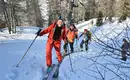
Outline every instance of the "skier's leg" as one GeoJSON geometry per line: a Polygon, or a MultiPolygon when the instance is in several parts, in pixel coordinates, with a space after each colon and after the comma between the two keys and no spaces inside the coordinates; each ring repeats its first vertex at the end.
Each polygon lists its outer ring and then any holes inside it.
{"type": "Polygon", "coordinates": [[[58,60],[59,64],[62,60],[62,56],[60,52],[61,44],[56,42],[54,42],[54,47],[56,51],[56,53],[58,60]]]}
{"type": "Polygon", "coordinates": [[[48,67],[52,65],[52,51],[53,45],[49,43],[47,43],[46,46],[46,63],[48,67]]]}
{"type": "Polygon", "coordinates": [[[63,45],[64,51],[64,55],[68,54],[67,53],[67,47],[68,43],[66,43],[63,45]]]}
{"type": "Polygon", "coordinates": [[[73,46],[73,42],[69,42],[71,50],[72,54],[74,49],[73,46]]]}
{"type": "Polygon", "coordinates": [[[83,48],[84,40],[82,40],[80,44],[81,51],[83,48]]]}
{"type": "Polygon", "coordinates": [[[126,51],[122,50],[124,51],[121,51],[122,60],[125,60],[125,62],[127,57],[126,56],[126,51]]]}
{"type": "Polygon", "coordinates": [[[85,43],[85,48],[87,52],[88,49],[88,39],[85,43]]]}

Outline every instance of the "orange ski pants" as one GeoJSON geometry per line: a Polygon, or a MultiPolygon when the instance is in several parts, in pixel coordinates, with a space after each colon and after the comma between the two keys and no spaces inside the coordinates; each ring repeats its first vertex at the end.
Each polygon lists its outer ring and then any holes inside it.
{"type": "Polygon", "coordinates": [[[47,66],[51,66],[52,64],[52,48],[54,47],[56,51],[57,59],[58,57],[58,62],[61,62],[62,60],[62,56],[60,52],[61,44],[60,42],[55,41],[54,40],[52,44],[48,42],[47,41],[46,48],[46,64],[47,66]]]}

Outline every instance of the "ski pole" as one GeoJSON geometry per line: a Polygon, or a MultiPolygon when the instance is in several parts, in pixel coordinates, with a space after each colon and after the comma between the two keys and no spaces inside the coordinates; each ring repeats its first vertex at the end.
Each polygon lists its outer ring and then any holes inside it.
{"type": "Polygon", "coordinates": [[[37,33],[36,32],[37,35],[36,36],[27,50],[19,62],[16,67],[18,67],[21,62],[22,61],[29,50],[34,42],[38,36],[38,33],[39,35],[42,29],[39,29],[37,33]]]}
{"type": "Polygon", "coordinates": [[[78,52],[80,50],[78,46],[78,39],[76,39],[76,46],[78,52]]]}
{"type": "Polygon", "coordinates": [[[27,50],[19,62],[16,67],[18,67],[21,62],[22,61],[29,50],[34,42],[38,36],[36,36],[27,50]]]}
{"type": "Polygon", "coordinates": [[[73,73],[73,71],[72,63],[69,51],[69,46],[67,44],[68,48],[67,46],[68,50],[69,56],[70,65],[73,73]]]}

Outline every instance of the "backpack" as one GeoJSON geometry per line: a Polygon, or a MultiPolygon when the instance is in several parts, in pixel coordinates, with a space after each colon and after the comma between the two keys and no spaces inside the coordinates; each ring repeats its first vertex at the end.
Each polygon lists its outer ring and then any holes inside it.
{"type": "Polygon", "coordinates": [[[89,33],[87,31],[87,33],[83,35],[83,40],[86,41],[89,39],[89,33]]]}

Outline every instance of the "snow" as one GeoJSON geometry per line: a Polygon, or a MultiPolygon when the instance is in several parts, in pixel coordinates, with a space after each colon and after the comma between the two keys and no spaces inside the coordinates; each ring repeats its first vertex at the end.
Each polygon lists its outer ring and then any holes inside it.
{"type": "Polygon", "coordinates": [[[76,24],[77,29],[81,32],[83,32],[85,28],[86,29],[91,30],[91,29],[96,23],[96,17],[95,19],[91,19],[91,20],[80,23],[77,25],[76,24]]]}
{"type": "MultiPolygon", "coordinates": [[[[117,41],[118,39],[120,44],[121,43],[123,37],[124,39],[125,35],[125,31],[121,32],[125,27],[126,29],[125,23],[130,24],[130,20],[128,19],[122,23],[117,23],[117,21],[116,21],[112,23],[106,23],[102,26],[100,27],[96,27],[95,24],[96,20],[92,18],[92,20],[81,23],[75,26],[80,30],[78,31],[82,32],[86,28],[92,31],[94,35],[93,34],[93,39],[90,45],[89,46],[89,50],[87,51],[80,52],[76,52],[70,55],[73,65],[72,63],[73,72],[70,65],[69,55],[63,61],[60,68],[60,73],[58,79],[59,80],[102,80],[102,78],[98,71],[102,71],[101,72],[105,78],[104,80],[109,80],[113,78],[115,78],[112,80],[120,80],[111,70],[112,70],[122,75],[125,72],[128,76],[130,73],[129,69],[123,69],[120,71],[116,71],[117,69],[111,64],[117,65],[122,63],[123,66],[128,65],[129,62],[125,62],[121,61],[118,59],[114,59],[108,56],[106,57],[102,56],[104,55],[111,55],[111,54],[112,53],[107,53],[105,52],[101,53],[102,49],[100,46],[99,47],[95,41],[98,41],[95,37],[99,38],[109,44],[113,43],[108,38],[112,38],[113,39],[118,36],[117,41]],[[122,32],[119,37],[117,33],[119,33],[122,32]],[[93,21],[93,25],[91,25],[91,21],[93,21]],[[122,73],[120,72],[124,70],[124,72],[122,73]],[[97,56],[101,56],[102,57],[95,57],[97,56]],[[109,69],[106,68],[110,68],[110,71],[109,69]],[[106,36],[108,37],[107,39],[106,36]],[[107,65],[102,65],[105,64],[107,65]]],[[[45,48],[47,37],[47,35],[41,36],[43,37],[38,37],[23,60],[19,66],[20,67],[16,67],[16,66],[35,37],[35,33],[37,32],[39,28],[35,27],[27,27],[21,28],[23,27],[18,27],[17,30],[17,34],[8,34],[8,33],[7,29],[3,29],[3,32],[0,32],[0,52],[1,50],[0,62],[1,66],[0,71],[0,80],[42,80],[43,76],[45,73],[46,68],[45,57],[45,48]]],[[[79,50],[79,45],[82,39],[79,39],[79,40],[76,46],[76,43],[74,44],[75,50],[79,50]]],[[[53,63],[57,63],[55,52],[54,48],[52,52],[53,54],[53,63]]],[[[129,80],[129,78],[122,76],[121,77],[126,80],[129,80]]],[[[119,58],[115,55],[112,55],[114,58],[119,58]]],[[[123,67],[121,66],[119,65],[119,67],[123,67]]],[[[60,52],[63,52],[63,48],[62,51],[60,52]]],[[[120,52],[116,53],[119,54],[119,53],[120,52]]]]}
{"type": "MultiPolygon", "coordinates": [[[[95,31],[95,36],[96,36],[102,40],[104,41],[108,41],[108,38],[112,38],[113,40],[117,35],[119,39],[127,38],[126,37],[126,33],[125,29],[127,28],[130,23],[129,19],[127,19],[127,20],[121,23],[117,23],[117,21],[114,21],[116,22],[109,24],[111,23],[107,23],[105,24],[101,27],[98,28],[100,29],[96,28],[98,29],[96,33],[95,31]],[[118,34],[121,33],[121,34],[119,37],[118,34]],[[126,24],[127,24],[127,25],[126,26],[126,24]],[[106,36],[107,36],[107,37],[106,38],[106,36]]],[[[128,30],[130,30],[129,28],[128,30]]]]}
{"type": "Polygon", "coordinates": [[[47,17],[48,13],[48,9],[47,0],[39,0],[39,3],[42,14],[42,18],[46,20],[48,20],[48,15],[47,17]]]}
{"type": "MultiPolygon", "coordinates": [[[[28,27],[24,26],[24,28],[22,27],[17,27],[17,31],[16,29],[17,33],[18,34],[8,34],[8,29],[7,28],[3,29],[3,32],[0,32],[0,37],[1,35],[0,40],[0,41],[3,40],[1,41],[10,40],[17,40],[15,39],[20,40],[30,40],[34,39],[36,35],[35,36],[36,32],[40,29],[37,27],[28,27]]],[[[43,36],[44,37],[39,37],[36,39],[47,39],[46,35],[45,37],[43,36]]]]}

